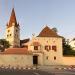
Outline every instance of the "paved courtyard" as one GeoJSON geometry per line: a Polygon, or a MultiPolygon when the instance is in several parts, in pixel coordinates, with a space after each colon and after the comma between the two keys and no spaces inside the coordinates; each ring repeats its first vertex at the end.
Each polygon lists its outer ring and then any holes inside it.
{"type": "Polygon", "coordinates": [[[10,70],[0,71],[0,75],[56,75],[54,74],[43,71],[39,70],[35,70],[29,69],[31,70],[10,70]]]}
{"type": "Polygon", "coordinates": [[[75,75],[75,65],[74,67],[68,66],[41,66],[43,67],[39,67],[39,69],[49,73],[51,73],[55,75],[75,75]]]}
{"type": "Polygon", "coordinates": [[[0,75],[75,75],[75,68],[74,67],[66,66],[39,66],[36,68],[32,67],[34,68],[10,68],[12,69],[8,68],[0,68],[0,75]]]}

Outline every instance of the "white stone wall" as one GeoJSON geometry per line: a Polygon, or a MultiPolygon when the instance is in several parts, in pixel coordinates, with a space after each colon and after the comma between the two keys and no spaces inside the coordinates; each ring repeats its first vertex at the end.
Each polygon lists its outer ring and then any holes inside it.
{"type": "Polygon", "coordinates": [[[9,66],[7,65],[15,66],[19,65],[20,66],[32,66],[33,64],[32,59],[32,55],[18,55],[12,54],[14,55],[10,54],[5,55],[7,54],[3,55],[5,54],[1,54],[0,57],[0,65],[2,65],[9,66]]]}
{"type": "Polygon", "coordinates": [[[12,46],[14,43],[13,44],[14,38],[14,26],[7,28],[6,31],[6,40],[9,41],[9,42],[12,46]],[[7,35],[10,35],[11,33],[12,35],[7,37],[7,35]],[[8,31],[9,29],[9,33],[8,31]]]}
{"type": "Polygon", "coordinates": [[[10,45],[14,46],[15,45],[21,46],[20,45],[20,32],[19,28],[17,28],[14,26],[10,27],[6,29],[6,40],[9,41],[10,45]],[[8,34],[10,36],[7,37],[8,34]],[[8,31],[9,29],[9,33],[8,31]],[[17,33],[16,31],[17,29],[17,33]],[[10,35],[11,33],[11,37],[10,35]]]}

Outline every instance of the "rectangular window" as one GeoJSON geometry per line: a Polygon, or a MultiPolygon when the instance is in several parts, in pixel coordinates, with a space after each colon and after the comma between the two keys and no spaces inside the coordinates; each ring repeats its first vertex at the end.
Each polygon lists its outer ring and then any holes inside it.
{"type": "Polygon", "coordinates": [[[11,34],[10,35],[11,37],[11,34]]]}
{"type": "Polygon", "coordinates": [[[38,46],[34,46],[34,50],[38,50],[38,46]]]}
{"type": "Polygon", "coordinates": [[[10,30],[7,31],[10,32],[10,30]]]}
{"type": "Polygon", "coordinates": [[[46,56],[47,61],[48,60],[48,56],[46,56]]]}
{"type": "Polygon", "coordinates": [[[51,50],[51,46],[49,46],[49,50],[51,50]]]}
{"type": "Polygon", "coordinates": [[[51,46],[47,45],[45,46],[45,50],[49,51],[50,49],[51,51],[51,46]]]}
{"type": "Polygon", "coordinates": [[[57,51],[57,50],[56,46],[52,46],[52,50],[57,51]]]}
{"type": "Polygon", "coordinates": [[[46,44],[45,49],[45,50],[49,50],[48,46],[46,44]]]}
{"type": "Polygon", "coordinates": [[[54,56],[54,60],[56,60],[56,56],[54,56]]]}

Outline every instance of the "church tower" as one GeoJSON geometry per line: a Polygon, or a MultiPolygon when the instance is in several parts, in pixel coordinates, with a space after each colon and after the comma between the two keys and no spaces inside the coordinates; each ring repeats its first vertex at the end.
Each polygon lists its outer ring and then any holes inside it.
{"type": "Polygon", "coordinates": [[[12,48],[13,47],[20,47],[20,27],[18,23],[17,22],[15,12],[13,7],[11,14],[9,22],[7,23],[6,32],[6,40],[9,41],[9,42],[12,48]]]}

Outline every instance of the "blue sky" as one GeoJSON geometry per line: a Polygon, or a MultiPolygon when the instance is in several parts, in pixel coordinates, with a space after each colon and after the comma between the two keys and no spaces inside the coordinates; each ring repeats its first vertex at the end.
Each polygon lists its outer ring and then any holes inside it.
{"type": "Polygon", "coordinates": [[[15,9],[16,16],[17,18],[18,23],[19,21],[21,32],[21,39],[28,38],[28,37],[32,37],[32,34],[35,33],[36,37],[40,32],[46,25],[46,24],[51,28],[56,27],[58,29],[58,33],[66,38],[74,38],[75,36],[75,0],[0,0],[0,33],[1,31],[0,36],[0,38],[4,38],[5,36],[4,37],[7,22],[9,21],[9,16],[10,18],[11,11],[14,6],[15,9]]]}

